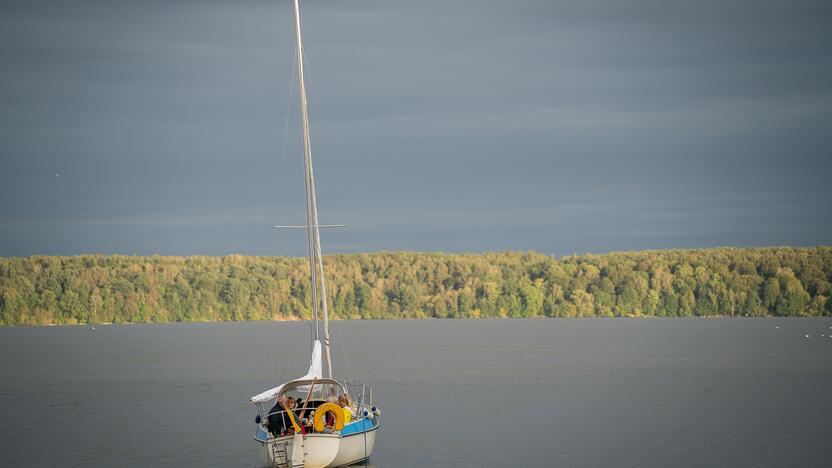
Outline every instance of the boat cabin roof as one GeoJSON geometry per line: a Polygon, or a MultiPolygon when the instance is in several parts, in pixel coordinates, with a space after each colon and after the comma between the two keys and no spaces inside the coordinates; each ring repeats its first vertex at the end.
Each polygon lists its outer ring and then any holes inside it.
{"type": "Polygon", "coordinates": [[[250,398],[251,403],[256,404],[267,402],[276,398],[281,394],[287,391],[303,387],[308,391],[309,387],[314,384],[314,390],[323,389],[324,386],[336,386],[340,389],[342,393],[348,392],[343,383],[334,379],[323,378],[313,379],[302,378],[290,381],[254,396],[250,398]]]}

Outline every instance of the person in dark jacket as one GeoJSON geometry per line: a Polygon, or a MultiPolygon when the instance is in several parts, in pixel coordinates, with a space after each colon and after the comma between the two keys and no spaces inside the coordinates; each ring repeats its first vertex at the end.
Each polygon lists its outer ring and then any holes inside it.
{"type": "MultiPolygon", "coordinates": [[[[287,411],[294,411],[296,401],[294,397],[290,397],[281,396],[277,401],[275,405],[269,410],[268,423],[267,427],[274,437],[279,437],[294,434],[294,427],[287,411]]],[[[295,415],[296,421],[297,416],[295,415]]]]}

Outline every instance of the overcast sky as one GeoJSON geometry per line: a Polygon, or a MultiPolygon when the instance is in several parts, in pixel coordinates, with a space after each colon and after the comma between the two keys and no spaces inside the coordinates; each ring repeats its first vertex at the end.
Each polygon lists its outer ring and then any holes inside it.
{"type": "MultiPolygon", "coordinates": [[[[324,252],[395,250],[446,251],[534,250],[556,254],[687,247],[832,244],[832,4],[827,0],[600,0],[302,0],[305,45],[310,73],[312,139],[321,223],[349,223],[349,229],[322,232],[324,252]]],[[[2,1],[0,42],[0,255],[110,253],[303,255],[305,238],[302,231],[274,232],[271,225],[306,222],[296,89],[292,95],[293,38],[290,1],[2,1]]]]}

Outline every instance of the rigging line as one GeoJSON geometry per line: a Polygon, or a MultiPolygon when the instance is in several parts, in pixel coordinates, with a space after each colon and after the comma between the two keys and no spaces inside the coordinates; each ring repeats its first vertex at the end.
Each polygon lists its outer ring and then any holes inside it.
{"type": "MultiPolygon", "coordinates": [[[[278,187],[282,187],[285,177],[284,166],[287,150],[288,130],[294,94],[295,78],[295,67],[297,58],[294,52],[294,42],[291,34],[292,14],[286,16],[287,20],[287,28],[283,28],[288,32],[288,37],[286,41],[291,59],[290,74],[290,89],[287,105],[286,117],[284,121],[284,125],[283,138],[281,144],[281,155],[278,173],[277,183],[278,187]]],[[[275,232],[275,256],[279,251],[279,234],[275,232]]],[[[274,219],[278,222],[279,218],[278,202],[275,205],[274,219]]]]}
{"type": "Polygon", "coordinates": [[[305,48],[302,52],[304,56],[305,77],[308,84],[308,92],[307,90],[308,99],[311,103],[314,111],[313,114],[314,119],[316,122],[320,122],[319,116],[321,115],[317,99],[316,100],[314,85],[311,74],[308,57],[305,48]]]}
{"type": "MultiPolygon", "coordinates": [[[[284,164],[286,157],[287,151],[288,129],[294,95],[295,75],[295,54],[292,54],[293,58],[291,69],[290,86],[290,92],[288,101],[281,148],[281,156],[278,174],[278,186],[281,187],[285,179],[284,164]]],[[[275,244],[276,253],[278,250],[278,235],[276,232],[275,237],[275,244]]],[[[276,222],[279,222],[279,214],[277,210],[278,203],[276,205],[275,218],[276,222]]]]}
{"type": "Polygon", "coordinates": [[[314,180],[313,169],[311,165],[308,169],[309,173],[310,195],[312,199],[312,211],[313,217],[312,226],[314,229],[313,234],[313,238],[315,246],[315,255],[318,260],[318,266],[321,275],[320,279],[321,299],[323,312],[324,336],[324,350],[328,373],[330,378],[332,377],[331,366],[330,341],[329,331],[328,306],[325,278],[325,274],[321,249],[320,233],[318,217],[315,185],[314,180]]]}
{"type": "Polygon", "coordinates": [[[289,99],[287,103],[287,109],[284,127],[281,153],[280,170],[280,175],[283,176],[283,169],[286,153],[286,145],[288,134],[289,120],[291,116],[291,112],[294,95],[295,81],[295,71],[296,59],[295,54],[292,54],[293,59],[291,67],[290,88],[289,99]]]}
{"type": "MultiPolygon", "coordinates": [[[[339,341],[341,342],[342,351],[343,349],[343,340],[340,340],[341,336],[340,335],[340,329],[336,331],[334,327],[330,332],[330,342],[333,343],[339,341]]],[[[344,358],[343,362],[344,362],[346,369],[346,377],[345,381],[348,383],[352,381],[349,371],[349,367],[346,360],[346,352],[343,353],[344,358]]]]}
{"type": "MultiPolygon", "coordinates": [[[[347,373],[347,378],[351,381],[353,380],[349,364],[345,350],[345,339],[339,339],[341,338],[340,333],[338,336],[340,343],[342,351],[344,361],[347,373]]],[[[341,329],[339,329],[339,334],[341,331],[341,329]]]]}
{"type": "MultiPolygon", "coordinates": [[[[364,457],[365,459],[364,464],[366,467],[367,459],[367,437],[366,422],[366,418],[362,425],[364,442],[364,457]]],[[[365,403],[365,399],[364,393],[365,388],[362,384],[362,412],[363,414],[365,403]]]]}

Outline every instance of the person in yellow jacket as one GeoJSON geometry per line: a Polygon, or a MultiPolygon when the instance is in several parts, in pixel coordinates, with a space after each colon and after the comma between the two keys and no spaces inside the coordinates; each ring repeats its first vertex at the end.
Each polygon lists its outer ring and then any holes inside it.
{"type": "Polygon", "coordinates": [[[349,398],[346,394],[342,394],[338,399],[338,405],[343,409],[344,415],[344,424],[348,424],[352,421],[353,417],[352,411],[350,405],[349,398]]]}

